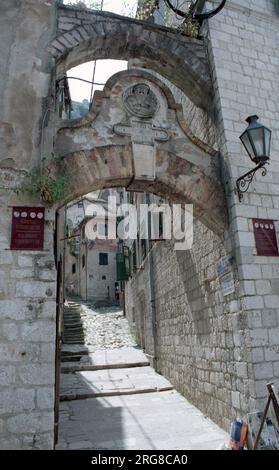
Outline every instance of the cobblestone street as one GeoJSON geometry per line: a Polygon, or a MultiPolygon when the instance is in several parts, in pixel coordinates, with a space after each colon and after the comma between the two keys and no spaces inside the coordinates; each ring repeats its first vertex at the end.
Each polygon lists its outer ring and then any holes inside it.
{"type": "Polygon", "coordinates": [[[115,307],[96,309],[88,304],[75,302],[75,307],[79,312],[84,331],[85,345],[63,345],[63,359],[61,371],[59,442],[55,449],[92,449],[148,450],[165,449],[214,449],[228,440],[228,435],[206,417],[175,390],[170,382],[151,368],[145,355],[137,346],[130,332],[128,323],[120,309],[115,307]]]}
{"type": "Polygon", "coordinates": [[[83,303],[81,307],[83,314],[82,320],[84,328],[85,338],[85,342],[89,350],[93,352],[97,350],[137,346],[136,345],[135,341],[130,331],[127,319],[123,315],[123,311],[117,307],[102,307],[97,309],[90,305],[83,303]]]}

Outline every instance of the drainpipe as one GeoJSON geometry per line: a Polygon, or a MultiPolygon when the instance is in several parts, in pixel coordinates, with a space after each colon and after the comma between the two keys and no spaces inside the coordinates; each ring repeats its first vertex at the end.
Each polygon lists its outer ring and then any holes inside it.
{"type": "MultiPolygon", "coordinates": [[[[150,241],[151,239],[151,224],[148,215],[148,237],[147,244],[148,242],[149,260],[149,268],[150,302],[151,306],[152,326],[152,331],[154,347],[153,367],[157,372],[158,365],[157,360],[158,362],[157,351],[157,332],[156,309],[155,291],[154,286],[154,263],[153,252],[150,241]]],[[[150,194],[146,192],[146,203],[150,206],[150,194]]]]}

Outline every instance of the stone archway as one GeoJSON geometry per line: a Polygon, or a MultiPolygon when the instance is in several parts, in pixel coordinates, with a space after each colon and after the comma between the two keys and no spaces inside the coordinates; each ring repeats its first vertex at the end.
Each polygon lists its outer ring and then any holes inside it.
{"type": "Polygon", "coordinates": [[[126,60],[136,58],[143,59],[146,67],[154,70],[167,78],[187,95],[195,105],[204,109],[208,108],[211,99],[212,89],[209,66],[206,51],[203,40],[192,38],[179,34],[168,28],[150,24],[145,21],[140,21],[106,12],[100,12],[89,10],[81,10],[77,8],[60,5],[58,9],[58,26],[56,36],[49,45],[48,50],[56,62],[58,76],[62,75],[69,69],[81,63],[95,59],[122,59],[126,60]]]}
{"type": "Polygon", "coordinates": [[[226,223],[225,197],[218,178],[218,153],[193,136],[186,123],[180,106],[176,104],[169,89],[159,80],[149,73],[134,69],[114,75],[107,83],[103,91],[95,93],[95,99],[88,115],[80,119],[63,122],[57,132],[55,144],[55,153],[58,157],[55,162],[56,170],[68,177],[70,183],[66,201],[70,200],[98,188],[122,186],[135,191],[145,191],[152,192],[174,202],[193,204],[195,216],[216,233],[223,234],[226,223]],[[128,107],[125,100],[130,98],[130,94],[137,93],[136,88],[140,88],[139,93],[132,96],[132,104],[140,107],[141,117],[135,108],[128,107]],[[144,115],[144,100],[147,100],[148,113],[144,115]]]}

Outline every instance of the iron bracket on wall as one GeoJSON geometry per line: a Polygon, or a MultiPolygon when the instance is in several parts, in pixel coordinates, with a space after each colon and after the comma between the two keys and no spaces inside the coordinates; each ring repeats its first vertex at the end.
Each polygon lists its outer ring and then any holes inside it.
{"type": "Polygon", "coordinates": [[[238,196],[240,202],[241,202],[243,198],[243,194],[248,190],[251,184],[255,174],[259,169],[262,169],[262,176],[264,176],[267,174],[267,170],[265,166],[267,162],[261,163],[263,162],[261,162],[254,168],[240,177],[236,180],[236,189],[238,196]]]}

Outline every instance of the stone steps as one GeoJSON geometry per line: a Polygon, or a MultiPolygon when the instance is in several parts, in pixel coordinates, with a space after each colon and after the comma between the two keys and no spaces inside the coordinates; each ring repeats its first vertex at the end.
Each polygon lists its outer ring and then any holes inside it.
{"type": "MultiPolygon", "coordinates": [[[[81,318],[85,316],[82,312],[81,308],[79,304],[71,301],[68,301],[64,307],[63,317],[64,325],[64,329],[63,340],[64,344],[84,344],[84,332],[81,318]]],[[[75,357],[73,360],[78,361],[79,359],[75,357]]],[[[61,360],[64,361],[64,359],[61,360]]]]}
{"type": "Polygon", "coordinates": [[[64,322],[64,327],[68,328],[66,329],[71,329],[76,328],[83,329],[83,325],[80,323],[69,323],[71,324],[66,323],[66,325],[64,322]]]}
{"type": "Polygon", "coordinates": [[[83,342],[80,338],[74,339],[68,338],[68,336],[65,340],[64,338],[64,342],[67,344],[82,344],[83,342]]]}
{"type": "Polygon", "coordinates": [[[72,394],[60,395],[60,401],[63,402],[65,401],[80,400],[91,398],[98,398],[107,397],[120,396],[131,395],[142,394],[153,393],[164,392],[169,391],[175,388],[172,386],[165,386],[167,387],[155,388],[157,387],[151,388],[144,388],[132,390],[127,390],[123,389],[113,390],[106,392],[94,392],[80,393],[72,394]]]}
{"type": "Polygon", "coordinates": [[[81,400],[81,399],[92,398],[150,393],[172,390],[174,386],[166,379],[157,373],[149,366],[138,367],[138,365],[127,368],[125,363],[125,368],[110,368],[94,370],[88,370],[77,372],[61,374],[61,382],[60,401],[81,400]]]}
{"type": "Polygon", "coordinates": [[[131,363],[126,363],[97,365],[92,364],[84,362],[80,362],[80,358],[78,359],[73,359],[70,361],[60,361],[64,363],[61,367],[61,373],[69,373],[83,371],[93,371],[107,369],[117,369],[137,367],[145,367],[151,364],[147,361],[143,362],[131,363]]]}

